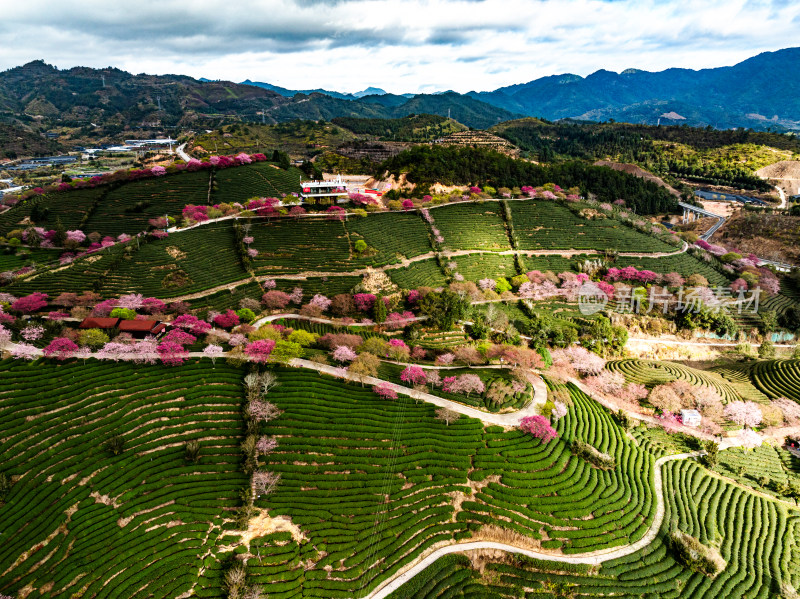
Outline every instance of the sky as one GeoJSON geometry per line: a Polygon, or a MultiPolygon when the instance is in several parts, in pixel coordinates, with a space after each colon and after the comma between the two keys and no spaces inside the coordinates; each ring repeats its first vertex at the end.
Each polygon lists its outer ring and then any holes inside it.
{"type": "Polygon", "coordinates": [[[795,0],[690,0],[232,0],[112,0],[4,0],[0,24],[0,71],[40,58],[62,69],[74,66],[115,67],[134,73],[178,74],[235,81],[262,81],[292,89],[322,88],[352,93],[373,85],[389,92],[483,91],[555,74],[572,73],[585,76],[601,68],[618,72],[628,68],[656,71],[671,67],[702,68],[733,65],[757,53],[800,45],[800,3],[795,0]]]}

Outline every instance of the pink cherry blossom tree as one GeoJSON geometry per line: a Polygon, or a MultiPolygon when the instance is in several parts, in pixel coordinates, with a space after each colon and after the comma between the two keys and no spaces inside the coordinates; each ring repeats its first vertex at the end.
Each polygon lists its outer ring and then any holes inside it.
{"type": "Polygon", "coordinates": [[[33,323],[26,326],[21,332],[21,336],[27,341],[35,341],[39,339],[43,336],[44,332],[44,327],[39,324],[33,323]]]}
{"type": "Polygon", "coordinates": [[[248,417],[258,421],[266,423],[278,417],[283,412],[272,403],[262,399],[254,399],[247,404],[246,410],[248,417]]]}
{"type": "Polygon", "coordinates": [[[387,383],[383,383],[385,384],[377,385],[372,387],[374,393],[380,397],[386,399],[393,399],[393,400],[398,398],[397,392],[393,386],[387,383]]]}
{"type": "Polygon", "coordinates": [[[47,306],[48,295],[40,292],[36,292],[26,296],[22,297],[18,299],[11,304],[10,309],[25,314],[31,314],[47,306]]]}
{"type": "Polygon", "coordinates": [[[164,341],[158,345],[156,349],[163,364],[171,366],[178,366],[183,364],[188,357],[188,353],[181,344],[173,341],[164,341]]]}
{"type": "Polygon", "coordinates": [[[30,360],[35,360],[39,355],[39,350],[33,345],[25,343],[19,343],[12,347],[11,354],[15,359],[30,360]]]}
{"type": "Polygon", "coordinates": [[[536,415],[523,418],[520,423],[520,429],[525,432],[542,441],[542,443],[547,443],[551,440],[556,438],[558,434],[556,430],[552,428],[547,418],[540,415],[536,415]]]}
{"type": "Polygon", "coordinates": [[[12,332],[8,329],[1,325],[0,326],[0,348],[4,348],[11,342],[12,338],[12,332]]]}
{"type": "Polygon", "coordinates": [[[266,455],[272,452],[278,446],[278,442],[275,437],[267,436],[261,436],[258,440],[256,444],[256,450],[262,455],[266,455]]]}
{"type": "Polygon", "coordinates": [[[763,417],[761,409],[757,403],[750,401],[735,401],[727,404],[724,409],[724,415],[731,421],[742,426],[753,428],[761,423],[763,417]]]}
{"type": "Polygon", "coordinates": [[[553,409],[551,413],[551,418],[554,423],[558,421],[568,413],[568,409],[566,405],[559,401],[555,401],[553,409]]]}
{"type": "Polygon", "coordinates": [[[262,295],[261,302],[265,307],[271,310],[276,309],[283,309],[288,305],[291,299],[290,295],[281,291],[273,289],[262,295]]]}
{"type": "Polygon", "coordinates": [[[469,395],[474,392],[481,393],[485,391],[485,385],[478,375],[472,374],[465,374],[458,377],[449,385],[447,390],[453,393],[469,395]]]}
{"type": "Polygon", "coordinates": [[[340,345],[333,350],[331,354],[332,358],[337,362],[342,363],[347,363],[351,362],[356,359],[357,355],[351,348],[344,345],[340,345]]]}
{"type": "Polygon", "coordinates": [[[742,447],[746,449],[753,449],[760,446],[763,441],[762,437],[757,433],[750,429],[743,429],[737,437],[742,447]]]}
{"type": "Polygon", "coordinates": [[[66,360],[74,356],[78,349],[78,345],[66,337],[59,337],[50,342],[43,350],[43,356],[50,358],[54,358],[60,361],[66,360]]]}
{"type": "Polygon", "coordinates": [[[281,477],[280,473],[261,471],[257,471],[253,473],[251,483],[254,495],[257,496],[267,495],[273,492],[279,483],[281,477]]]}
{"type": "Polygon", "coordinates": [[[303,289],[300,287],[295,287],[290,295],[290,300],[293,304],[298,305],[302,304],[303,296],[303,289]]]}
{"type": "Polygon", "coordinates": [[[450,353],[446,353],[438,356],[435,361],[437,365],[447,366],[452,364],[455,358],[454,354],[450,353]]]}
{"type": "Polygon", "coordinates": [[[401,372],[400,379],[403,383],[414,385],[423,385],[428,381],[424,370],[420,366],[410,365],[401,372]]]}
{"type": "Polygon", "coordinates": [[[223,355],[224,351],[222,346],[217,345],[213,344],[209,344],[203,349],[203,353],[205,357],[209,358],[212,362],[212,366],[215,366],[216,359],[223,355]]]}
{"type": "Polygon", "coordinates": [[[264,339],[255,341],[247,345],[244,350],[245,354],[253,361],[257,363],[266,363],[276,344],[276,341],[271,339],[264,339]]]}
{"type": "Polygon", "coordinates": [[[309,302],[309,305],[322,311],[322,312],[326,311],[333,301],[324,295],[320,294],[315,294],[309,302]]]}
{"type": "Polygon", "coordinates": [[[205,321],[200,319],[196,316],[191,314],[182,314],[176,318],[172,323],[173,327],[175,327],[186,330],[195,335],[201,335],[206,333],[212,329],[211,324],[205,321]]]}

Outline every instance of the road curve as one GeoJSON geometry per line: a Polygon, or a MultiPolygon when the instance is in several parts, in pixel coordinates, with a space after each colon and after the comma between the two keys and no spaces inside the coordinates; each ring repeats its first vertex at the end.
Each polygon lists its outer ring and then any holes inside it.
{"type": "Polygon", "coordinates": [[[500,550],[533,558],[561,563],[598,565],[604,562],[629,555],[646,547],[655,539],[663,523],[665,512],[665,502],[661,466],[668,461],[698,457],[705,452],[693,452],[662,457],[655,462],[654,475],[654,482],[656,498],[656,512],[651,526],[641,539],[626,546],[586,553],[581,555],[557,555],[520,548],[509,544],[487,541],[457,542],[435,550],[414,560],[410,565],[382,583],[363,599],[384,599],[445,555],[473,550],[486,549],[500,550]]]}
{"type": "Polygon", "coordinates": [[[177,147],[176,152],[183,161],[188,163],[191,158],[185,151],[185,148],[187,144],[186,142],[177,147]]]}

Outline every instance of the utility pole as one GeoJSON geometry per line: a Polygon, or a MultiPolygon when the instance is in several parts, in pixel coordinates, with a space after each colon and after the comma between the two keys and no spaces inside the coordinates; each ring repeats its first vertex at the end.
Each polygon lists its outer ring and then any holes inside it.
{"type": "Polygon", "coordinates": [[[102,83],[102,87],[104,88],[106,87],[105,78],[104,74],[101,74],[102,83]]]}
{"type": "Polygon", "coordinates": [[[157,96],[158,111],[160,112],[161,111],[160,96],[157,96]]]}

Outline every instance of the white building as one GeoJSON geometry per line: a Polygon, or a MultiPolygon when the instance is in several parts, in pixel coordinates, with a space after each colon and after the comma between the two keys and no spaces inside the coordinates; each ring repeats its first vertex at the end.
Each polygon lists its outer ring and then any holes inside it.
{"type": "Polygon", "coordinates": [[[683,424],[687,426],[694,427],[699,427],[702,419],[700,414],[697,410],[693,409],[681,409],[681,419],[683,424]]]}
{"type": "Polygon", "coordinates": [[[305,181],[300,183],[301,187],[300,197],[304,202],[309,201],[316,204],[317,199],[329,198],[337,203],[346,203],[348,200],[348,185],[339,175],[335,180],[327,181],[305,181]]]}

